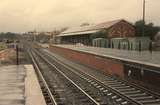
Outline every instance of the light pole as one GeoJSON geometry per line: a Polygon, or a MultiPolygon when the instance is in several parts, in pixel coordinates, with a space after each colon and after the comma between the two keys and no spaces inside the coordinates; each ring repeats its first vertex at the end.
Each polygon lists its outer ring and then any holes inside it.
{"type": "Polygon", "coordinates": [[[142,36],[144,36],[145,32],[145,5],[146,1],[144,0],[143,1],[143,23],[142,32],[142,36]]]}

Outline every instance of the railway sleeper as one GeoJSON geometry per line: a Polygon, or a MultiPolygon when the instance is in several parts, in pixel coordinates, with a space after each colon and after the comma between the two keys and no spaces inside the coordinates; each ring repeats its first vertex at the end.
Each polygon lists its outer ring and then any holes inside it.
{"type": "Polygon", "coordinates": [[[120,103],[124,102],[124,100],[118,96],[111,94],[113,95],[108,96],[111,98],[109,99],[117,103],[118,104],[122,104],[120,103]]]}
{"type": "Polygon", "coordinates": [[[135,91],[135,88],[129,88],[127,89],[116,89],[119,90],[121,92],[131,91],[135,91]]]}
{"type": "Polygon", "coordinates": [[[118,87],[114,88],[118,90],[119,89],[129,89],[133,87],[129,86],[124,86],[122,87],[118,87]]]}
{"type": "Polygon", "coordinates": [[[133,98],[136,97],[144,97],[149,96],[145,93],[138,93],[136,94],[130,94],[126,96],[133,98]]]}
{"type": "Polygon", "coordinates": [[[51,99],[49,98],[51,97],[46,97],[45,99],[46,103],[52,103],[51,99]]]}
{"type": "Polygon", "coordinates": [[[131,94],[143,93],[139,90],[134,90],[136,91],[131,91],[121,92],[126,95],[131,94]]]}
{"type": "Polygon", "coordinates": [[[123,82],[107,82],[108,85],[115,85],[118,84],[116,85],[123,84],[123,82]]]}
{"type": "Polygon", "coordinates": [[[47,105],[55,105],[52,103],[47,103],[47,105]]]}
{"type": "Polygon", "coordinates": [[[104,79],[106,80],[104,81],[119,81],[113,78],[108,77],[104,79]]]}
{"type": "Polygon", "coordinates": [[[125,102],[121,102],[121,105],[130,105],[128,101],[123,101],[125,102]]]}
{"type": "Polygon", "coordinates": [[[119,87],[123,87],[127,85],[124,84],[117,84],[113,85],[108,85],[113,88],[119,87]]]}
{"type": "Polygon", "coordinates": [[[153,96],[147,96],[145,97],[136,97],[132,99],[139,101],[142,100],[147,100],[154,99],[153,96]]]}
{"type": "Polygon", "coordinates": [[[138,101],[144,104],[157,104],[158,105],[159,102],[160,104],[160,99],[152,99],[148,100],[144,100],[138,101]]]}
{"type": "Polygon", "coordinates": [[[116,101],[118,102],[122,102],[124,100],[121,98],[117,98],[116,101]]]}

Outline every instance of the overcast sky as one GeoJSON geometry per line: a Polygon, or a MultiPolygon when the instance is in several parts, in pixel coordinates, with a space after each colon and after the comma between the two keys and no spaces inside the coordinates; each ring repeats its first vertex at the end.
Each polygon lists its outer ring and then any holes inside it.
{"type": "MultiPolygon", "coordinates": [[[[0,0],[0,32],[23,32],[32,30],[36,29],[39,31],[50,31],[56,29],[54,28],[67,27],[65,26],[71,27],[80,25],[80,24],[85,22],[92,23],[92,24],[111,20],[118,19],[125,19],[131,22],[134,22],[142,18],[142,0],[0,0]]],[[[156,25],[160,25],[160,0],[146,0],[146,21],[149,22],[153,21],[156,25]]]]}

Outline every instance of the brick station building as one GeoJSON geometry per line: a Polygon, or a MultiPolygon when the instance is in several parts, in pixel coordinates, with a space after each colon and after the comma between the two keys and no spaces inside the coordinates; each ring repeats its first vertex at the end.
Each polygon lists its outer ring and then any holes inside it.
{"type": "Polygon", "coordinates": [[[69,28],[69,29],[65,31],[58,35],[59,40],[60,38],[61,43],[70,44],[83,43],[81,44],[87,45],[91,45],[92,41],[90,38],[90,34],[91,35],[100,31],[105,30],[107,31],[107,38],[109,39],[113,38],[117,38],[118,36],[118,38],[133,37],[135,36],[135,29],[133,25],[132,25],[128,22],[126,20],[120,19],[121,20],[117,20],[105,22],[94,25],[85,26],[69,28]]]}

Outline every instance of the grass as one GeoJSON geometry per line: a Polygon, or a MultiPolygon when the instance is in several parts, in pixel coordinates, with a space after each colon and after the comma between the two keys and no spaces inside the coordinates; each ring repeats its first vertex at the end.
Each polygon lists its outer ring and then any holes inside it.
{"type": "Polygon", "coordinates": [[[6,49],[7,47],[7,45],[5,43],[1,42],[0,43],[0,50],[6,49]]]}

